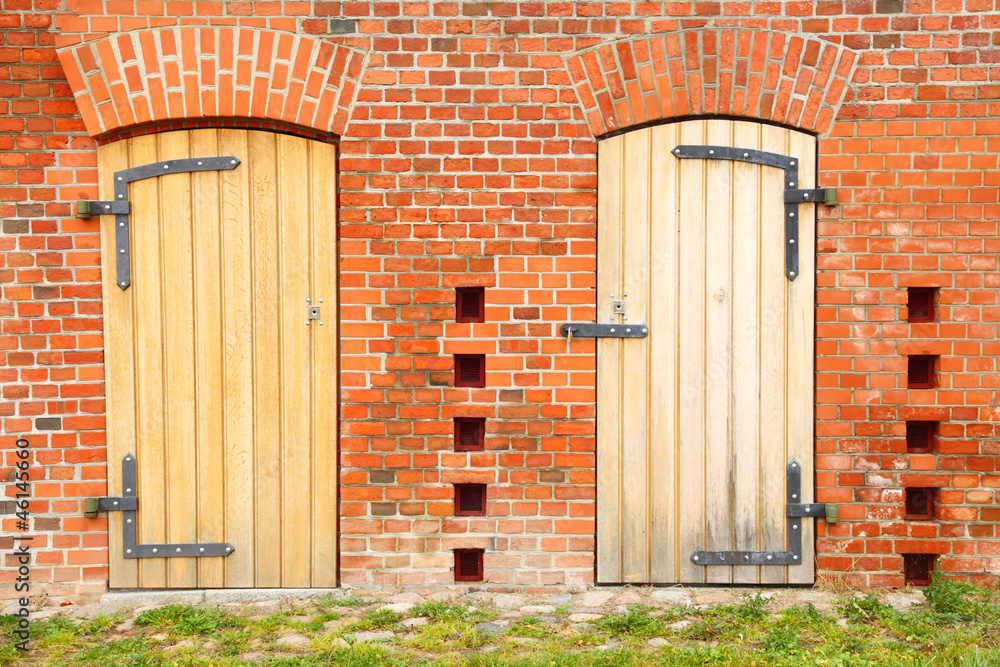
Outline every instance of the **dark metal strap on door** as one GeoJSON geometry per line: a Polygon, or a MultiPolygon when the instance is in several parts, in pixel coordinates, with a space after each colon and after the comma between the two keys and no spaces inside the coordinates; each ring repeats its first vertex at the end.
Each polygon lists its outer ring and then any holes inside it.
{"type": "Polygon", "coordinates": [[[136,529],[136,516],[137,508],[135,458],[131,453],[122,458],[122,485],[124,492],[123,497],[91,498],[85,500],[85,517],[94,519],[100,511],[123,511],[123,554],[125,558],[161,558],[184,557],[204,557],[208,556],[225,557],[230,555],[236,550],[229,543],[137,544],[136,529]]]}
{"type": "MultiPolygon", "coordinates": [[[[691,557],[692,562],[698,565],[795,565],[801,563],[802,550],[801,533],[801,518],[827,516],[827,505],[818,503],[801,503],[801,466],[794,460],[787,466],[787,496],[786,515],[788,519],[788,549],[784,551],[697,551],[691,557]]],[[[836,511],[830,511],[831,519],[836,515],[836,511]]]]}
{"type": "Polygon", "coordinates": [[[781,168],[785,173],[784,213],[786,238],[785,251],[786,260],[785,273],[789,280],[794,280],[799,273],[798,244],[798,204],[812,202],[833,206],[837,204],[836,188],[797,189],[798,179],[798,162],[796,158],[779,154],[756,150],[722,146],[678,145],[672,152],[678,158],[718,159],[745,162],[781,168]]]}
{"type": "Polygon", "coordinates": [[[114,177],[114,193],[115,197],[114,201],[92,200],[81,200],[77,201],[76,218],[88,218],[98,215],[115,215],[116,243],[116,282],[121,289],[126,290],[131,284],[130,269],[129,218],[130,206],[127,196],[128,183],[171,173],[181,173],[201,171],[232,170],[241,163],[235,156],[221,156],[171,160],[153,163],[115,172],[114,177]]]}
{"type": "Polygon", "coordinates": [[[643,325],[608,324],[588,323],[566,323],[561,325],[559,330],[561,334],[569,338],[575,337],[594,338],[645,338],[648,334],[648,327],[643,325]]]}

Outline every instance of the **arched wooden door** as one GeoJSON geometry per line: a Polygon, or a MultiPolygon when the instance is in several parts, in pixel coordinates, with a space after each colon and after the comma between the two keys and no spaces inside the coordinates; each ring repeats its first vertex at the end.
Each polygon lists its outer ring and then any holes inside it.
{"type": "Polygon", "coordinates": [[[270,132],[204,128],[142,136],[101,146],[98,151],[102,200],[116,199],[115,183],[122,171],[158,163],[157,172],[127,185],[128,217],[101,216],[108,428],[109,496],[129,495],[122,483],[123,457],[135,456],[137,512],[109,512],[110,587],[326,587],[337,583],[337,473],[336,428],[337,344],[336,149],[333,145],[270,132]],[[133,520],[137,544],[189,545],[226,542],[235,549],[229,556],[138,558],[122,539],[133,520]],[[239,162],[224,169],[178,173],[176,160],[207,158],[233,155],[239,162]],[[122,247],[118,235],[126,223],[129,238],[122,247]],[[132,276],[120,282],[122,260],[132,276]],[[309,319],[309,307],[320,307],[318,319],[309,319]]]}
{"type": "Polygon", "coordinates": [[[678,145],[734,147],[785,156],[798,171],[797,188],[814,188],[815,139],[802,133],[755,123],[720,120],[695,120],[637,130],[599,142],[598,322],[647,325],[648,337],[598,339],[597,578],[599,582],[707,583],[809,583],[813,581],[813,521],[787,519],[785,505],[813,496],[814,207],[810,204],[790,207],[798,222],[798,239],[786,237],[786,172],[774,166],[718,159],[715,151],[704,158],[678,157],[678,145]],[[798,541],[803,545],[799,556],[761,555],[762,564],[707,566],[693,559],[700,552],[783,552],[798,541]],[[791,244],[798,266],[790,280],[786,248],[791,244]],[[788,485],[793,471],[801,476],[801,494],[788,485]]]}

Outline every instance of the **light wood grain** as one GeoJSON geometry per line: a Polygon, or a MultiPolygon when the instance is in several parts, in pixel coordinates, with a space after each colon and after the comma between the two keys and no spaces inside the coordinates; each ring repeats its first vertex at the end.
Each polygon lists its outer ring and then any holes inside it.
{"type": "Polygon", "coordinates": [[[251,227],[257,213],[253,208],[253,197],[268,196],[267,191],[259,192],[251,188],[251,176],[261,164],[268,170],[267,155],[257,156],[248,138],[269,135],[231,130],[219,130],[220,153],[240,158],[241,163],[236,169],[220,172],[221,214],[220,249],[222,307],[221,312],[222,354],[220,362],[223,381],[225,482],[225,507],[226,541],[233,545],[235,552],[226,559],[226,585],[232,587],[262,586],[254,576],[260,553],[254,540],[262,533],[271,533],[273,528],[255,523],[254,490],[259,473],[255,467],[254,448],[254,410],[257,405],[254,346],[261,329],[261,323],[254,318],[253,274],[256,268],[251,227]]]}
{"type": "MultiPolygon", "coordinates": [[[[681,509],[678,540],[680,547],[681,581],[691,583],[704,583],[705,568],[690,561],[692,552],[705,548],[706,524],[705,490],[705,399],[706,383],[705,344],[706,290],[705,267],[706,203],[705,160],[682,160],[680,166],[680,215],[681,221],[679,248],[680,261],[678,337],[680,367],[678,420],[679,424],[678,464],[681,468],[678,492],[678,504],[681,509]]],[[[705,121],[693,121],[680,126],[681,144],[706,144],[705,121]]]]}
{"type": "Polygon", "coordinates": [[[676,537],[678,508],[675,499],[678,468],[676,464],[678,434],[677,405],[677,384],[678,366],[676,333],[678,325],[678,256],[677,239],[679,227],[678,204],[678,161],[670,152],[678,144],[677,125],[665,125],[651,129],[650,231],[649,310],[648,329],[649,370],[653,375],[649,384],[649,458],[648,462],[650,507],[650,581],[678,581],[678,546],[676,537]]]}
{"type": "MultiPolygon", "coordinates": [[[[762,168],[761,173],[762,230],[761,247],[761,411],[761,494],[760,535],[764,550],[780,550],[786,547],[786,519],[785,515],[787,412],[786,404],[787,360],[786,326],[788,281],[784,274],[785,262],[784,247],[785,243],[783,194],[784,186],[784,172],[775,168],[762,168]]],[[[762,150],[787,155],[787,131],[771,126],[761,126],[762,150]]],[[[761,566],[762,583],[785,584],[787,566],[761,566]]]]}
{"type": "MultiPolygon", "coordinates": [[[[624,581],[645,582],[649,580],[649,433],[648,429],[649,337],[641,339],[625,339],[621,341],[621,366],[623,380],[621,418],[623,474],[626,482],[622,491],[622,568],[624,581]]],[[[624,134],[624,212],[622,228],[622,297],[625,301],[625,315],[619,324],[623,326],[646,324],[648,320],[650,249],[650,129],[644,129],[624,134]]]]}
{"type": "MultiPolygon", "coordinates": [[[[788,412],[787,460],[796,459],[802,466],[802,502],[812,502],[814,497],[813,466],[814,384],[814,304],[815,282],[815,227],[816,205],[799,205],[799,276],[788,288],[787,342],[788,346],[788,379],[786,387],[788,412]]],[[[796,187],[811,188],[816,186],[815,152],[815,139],[804,134],[789,132],[789,154],[798,158],[800,184],[796,187]]],[[[803,550],[802,565],[788,567],[788,583],[809,584],[814,582],[814,556],[815,520],[805,519],[801,523],[803,550]]]]}
{"type": "MultiPolygon", "coordinates": [[[[621,500],[622,484],[621,438],[621,368],[620,357],[621,341],[609,338],[597,339],[597,410],[597,519],[598,533],[597,556],[597,581],[604,583],[623,582],[621,564],[622,534],[621,500]]],[[[609,323],[612,314],[611,294],[621,295],[622,258],[621,253],[623,136],[603,140],[599,145],[598,174],[598,279],[597,304],[598,322],[609,323]]]]}
{"type": "Polygon", "coordinates": [[[283,587],[303,587],[309,585],[309,564],[311,553],[310,513],[305,510],[309,505],[312,492],[309,471],[313,463],[310,459],[310,411],[302,409],[311,404],[311,387],[309,382],[311,326],[307,328],[303,319],[309,294],[310,231],[309,226],[309,181],[306,177],[308,166],[306,140],[286,135],[277,135],[279,237],[279,307],[281,351],[281,384],[279,389],[285,409],[282,414],[281,488],[282,492],[280,522],[283,546],[281,574],[283,587]]]}
{"type": "MultiPolygon", "coordinates": [[[[759,528],[759,503],[760,429],[759,408],[760,342],[758,329],[760,266],[759,260],[761,223],[759,185],[761,166],[737,162],[733,164],[733,192],[738,194],[738,205],[734,207],[733,235],[733,409],[734,487],[738,496],[733,506],[734,526],[734,550],[762,550],[759,528]]],[[[734,146],[759,150],[759,125],[740,122],[734,126],[734,146]]],[[[733,566],[734,583],[758,583],[760,566],[733,566]]]]}
{"type": "Polygon", "coordinates": [[[311,243],[311,294],[322,301],[323,326],[312,328],[313,349],[310,367],[316,369],[311,375],[313,420],[311,441],[312,447],[312,531],[311,586],[316,587],[331,587],[337,585],[337,562],[330,556],[338,551],[338,501],[337,418],[337,342],[338,324],[335,310],[337,287],[336,209],[337,205],[336,178],[336,149],[335,145],[309,142],[309,152],[311,243]]]}
{"type": "MultiPolygon", "coordinates": [[[[222,279],[220,242],[221,224],[219,172],[196,172],[191,175],[194,331],[195,335],[195,380],[196,472],[197,542],[225,542],[224,448],[222,378],[221,289],[222,279]]],[[[220,558],[197,558],[198,587],[221,588],[225,583],[225,561],[220,558]]],[[[218,130],[204,129],[190,132],[191,155],[200,157],[219,156],[218,130]]]]}
{"type": "MultiPolygon", "coordinates": [[[[734,384],[739,381],[732,375],[732,267],[733,217],[732,162],[719,160],[707,160],[705,166],[706,175],[705,254],[705,293],[702,297],[705,307],[705,492],[704,502],[706,515],[705,544],[709,550],[730,550],[732,546],[732,508],[736,493],[733,476],[733,451],[731,447],[732,412],[731,403],[734,384]]],[[[708,120],[706,124],[706,144],[732,146],[732,122],[723,120],[708,120]]],[[[729,583],[732,577],[731,566],[708,566],[705,579],[710,583],[729,583]]]]}
{"type": "MultiPolygon", "coordinates": [[[[158,176],[161,193],[160,223],[164,280],[163,301],[164,312],[163,327],[164,356],[165,474],[167,515],[166,543],[190,543],[195,541],[197,530],[197,491],[191,487],[196,474],[194,356],[194,341],[191,176],[188,172],[158,176]]],[[[197,586],[196,559],[173,558],[167,560],[168,586],[188,588],[197,586]]],[[[188,132],[170,132],[158,135],[161,160],[181,159],[190,157],[188,132]]]]}
{"type": "MultiPolygon", "coordinates": [[[[132,290],[121,290],[116,281],[116,216],[100,216],[105,370],[108,452],[108,496],[123,495],[121,459],[127,454],[136,455],[136,428],[134,359],[135,347],[132,290]]],[[[133,588],[138,586],[138,561],[123,558],[123,513],[110,511],[107,515],[109,544],[109,585],[113,588],[133,588]]],[[[98,146],[98,161],[101,166],[99,191],[101,200],[114,200],[113,173],[129,166],[128,146],[124,141],[98,146]]]]}

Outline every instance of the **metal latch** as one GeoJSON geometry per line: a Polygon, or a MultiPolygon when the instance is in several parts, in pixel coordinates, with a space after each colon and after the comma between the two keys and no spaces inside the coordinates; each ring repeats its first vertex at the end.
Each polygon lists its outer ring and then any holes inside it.
{"type": "Polygon", "coordinates": [[[565,323],[560,326],[560,333],[568,338],[576,337],[595,338],[645,338],[648,334],[648,326],[640,324],[635,325],[615,324],[581,323],[565,323]]]}
{"type": "Polygon", "coordinates": [[[231,555],[235,550],[231,544],[219,543],[137,544],[137,536],[136,514],[138,507],[136,488],[135,458],[131,453],[122,458],[122,484],[124,491],[124,497],[89,498],[84,500],[84,517],[89,518],[96,518],[101,511],[123,511],[123,554],[126,559],[148,558],[195,557],[216,556],[225,557],[231,555]]]}
{"type": "Polygon", "coordinates": [[[321,306],[308,306],[308,320],[319,320],[321,312],[321,306]]]}
{"type": "MultiPolygon", "coordinates": [[[[794,460],[787,466],[787,494],[786,515],[788,519],[788,549],[784,551],[698,551],[691,555],[691,561],[697,565],[795,565],[801,562],[802,549],[801,518],[826,516],[829,507],[833,507],[835,511],[837,506],[818,503],[801,503],[801,466],[794,460]]],[[[837,522],[835,517],[830,523],[837,522]]],[[[832,514],[836,517],[836,511],[832,514]]]]}
{"type": "MultiPolygon", "coordinates": [[[[307,304],[307,317],[306,326],[310,326],[311,322],[315,320],[319,320],[319,326],[323,326],[325,324],[321,319],[321,305],[311,305],[311,298],[307,297],[305,300],[307,304]]],[[[324,302],[324,298],[320,298],[317,303],[321,304],[324,302]]]]}

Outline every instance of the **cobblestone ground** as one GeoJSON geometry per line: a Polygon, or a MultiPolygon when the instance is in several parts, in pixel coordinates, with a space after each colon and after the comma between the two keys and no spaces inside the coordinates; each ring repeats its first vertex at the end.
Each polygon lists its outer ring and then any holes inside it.
{"type": "MultiPolygon", "coordinates": [[[[249,622],[260,621],[285,612],[285,621],[270,639],[255,639],[238,656],[239,660],[254,661],[307,650],[325,639],[326,648],[347,647],[365,643],[388,645],[404,643],[441,617],[420,614],[421,609],[462,609],[474,619],[477,653],[489,653],[512,643],[528,647],[544,640],[546,634],[585,635],[599,627],[602,619],[639,610],[653,619],[661,616],[667,635],[642,639],[651,648],[670,644],[670,633],[679,636],[694,625],[703,611],[716,607],[755,604],[766,614],[777,615],[790,608],[811,606],[816,612],[836,615],[846,598],[870,599],[869,593],[834,593],[808,589],[745,589],[707,588],[601,587],[573,593],[542,595],[456,591],[426,593],[339,589],[307,595],[305,591],[293,591],[290,598],[280,591],[144,592],[107,595],[100,602],[84,605],[43,606],[32,613],[34,622],[61,616],[80,621],[112,616],[114,620],[104,641],[114,642],[125,638],[144,614],[176,604],[223,609],[246,617],[249,622]],[[388,628],[365,621],[374,618],[390,619],[388,628]],[[336,618],[327,618],[329,609],[336,609],[336,618]]],[[[881,602],[904,614],[927,605],[920,589],[878,593],[881,602]]],[[[180,638],[167,632],[150,636],[167,651],[215,649],[214,638],[180,638]]],[[[625,643],[635,647],[635,637],[615,637],[612,632],[604,642],[588,648],[607,651],[625,643]]],[[[839,617],[837,623],[845,627],[848,621],[839,617]]]]}

